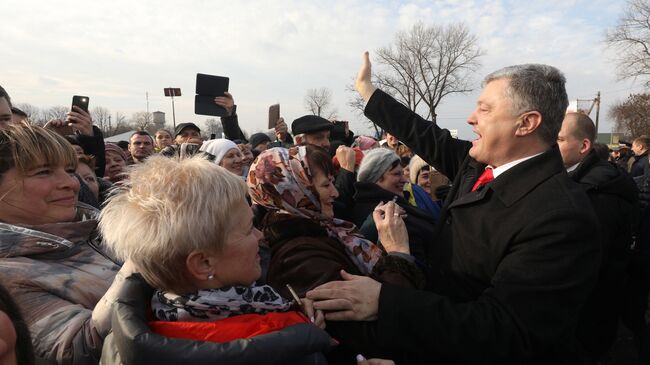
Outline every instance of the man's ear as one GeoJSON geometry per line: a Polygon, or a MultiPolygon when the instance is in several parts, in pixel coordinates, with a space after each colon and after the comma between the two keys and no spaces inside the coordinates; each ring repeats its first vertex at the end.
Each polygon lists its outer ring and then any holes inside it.
{"type": "Polygon", "coordinates": [[[585,138],[584,138],[582,142],[580,150],[580,154],[583,155],[589,152],[592,147],[592,143],[589,139],[585,138]]]}
{"type": "Polygon", "coordinates": [[[304,141],[304,139],[302,135],[297,135],[295,136],[294,137],[294,145],[299,146],[297,145],[302,145],[304,141]]]}
{"type": "Polygon", "coordinates": [[[528,135],[532,133],[540,126],[542,122],[542,118],[541,114],[537,111],[530,111],[522,115],[517,124],[517,128],[515,134],[517,136],[524,136],[528,135]]]}

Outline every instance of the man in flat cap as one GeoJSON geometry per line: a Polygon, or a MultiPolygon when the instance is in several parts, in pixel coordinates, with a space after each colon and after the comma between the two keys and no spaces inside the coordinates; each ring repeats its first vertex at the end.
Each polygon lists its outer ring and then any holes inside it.
{"type": "Polygon", "coordinates": [[[294,143],[297,145],[301,145],[310,144],[320,146],[327,150],[330,146],[330,133],[334,125],[327,119],[314,115],[305,115],[293,121],[292,126],[292,132],[294,136],[294,143]]]}

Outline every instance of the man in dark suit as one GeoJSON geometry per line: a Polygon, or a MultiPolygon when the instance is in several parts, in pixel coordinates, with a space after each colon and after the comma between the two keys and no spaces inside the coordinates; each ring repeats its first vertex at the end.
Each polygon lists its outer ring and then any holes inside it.
{"type": "MultiPolygon", "coordinates": [[[[366,116],[399,139],[430,164],[454,181],[440,221],[440,233],[431,244],[428,255],[433,274],[428,279],[433,292],[424,292],[379,283],[369,278],[342,274],[344,281],[325,284],[306,295],[316,301],[315,307],[327,311],[328,320],[376,320],[378,341],[381,345],[413,354],[413,363],[470,363],[493,364],[513,363],[544,364],[578,363],[584,355],[574,333],[581,309],[596,282],[600,256],[597,221],[593,212],[583,208],[590,204],[585,192],[567,176],[556,141],[568,102],[564,76],[555,68],[544,65],[525,65],[506,67],[487,76],[475,110],[467,120],[478,137],[471,142],[454,139],[449,132],[422,118],[371,84],[370,63],[367,52],[355,86],[366,102],[366,116]]],[[[399,226],[399,216],[388,206],[377,230],[399,226]]],[[[391,239],[405,239],[395,234],[391,239]]]]}
{"type": "Polygon", "coordinates": [[[593,242],[602,246],[602,259],[600,267],[598,283],[581,314],[577,332],[578,338],[594,363],[600,360],[608,351],[615,339],[617,329],[619,309],[623,299],[622,288],[629,259],[630,249],[632,245],[632,234],[638,219],[638,190],[632,178],[613,163],[600,159],[593,147],[596,136],[596,130],[593,121],[584,113],[567,113],[558,136],[558,144],[564,164],[570,177],[582,186],[590,199],[601,229],[600,242],[593,242]]]}

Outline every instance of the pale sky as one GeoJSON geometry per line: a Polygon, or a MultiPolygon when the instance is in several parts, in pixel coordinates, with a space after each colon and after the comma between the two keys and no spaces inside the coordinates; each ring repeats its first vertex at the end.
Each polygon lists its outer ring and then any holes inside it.
{"type": "Polygon", "coordinates": [[[28,103],[44,108],[56,105],[69,105],[73,94],[90,96],[90,107],[100,106],[127,114],[146,110],[145,92],[149,92],[149,109],[164,111],[171,126],[172,113],[170,99],[163,96],[163,87],[181,87],[184,96],[176,99],[176,122],[202,122],[209,117],[194,114],[193,98],[196,72],[230,77],[230,92],[234,95],[242,128],[251,133],[265,128],[269,104],[280,103],[282,116],[289,122],[307,113],[303,100],[308,88],[331,88],[339,119],[351,120],[351,129],[358,133],[370,131],[364,120],[345,104],[353,95],[346,89],[359,68],[362,52],[375,50],[390,43],[396,31],[407,29],[419,20],[428,25],[464,21],[478,38],[484,53],[473,93],[447,97],[437,111],[440,126],[459,130],[460,138],[474,139],[465,121],[473,109],[480,89],[480,81],[487,73],[508,65],[524,63],[548,63],[565,72],[570,99],[595,97],[597,90],[602,92],[601,133],[612,130],[607,113],[609,105],[643,89],[641,81],[617,82],[611,50],[606,50],[603,41],[605,29],[614,25],[624,6],[624,1],[601,0],[491,1],[465,0],[416,1],[190,1],[26,1],[2,0],[5,10],[0,32],[0,44],[3,48],[0,83],[10,94],[14,103],[28,103]]]}

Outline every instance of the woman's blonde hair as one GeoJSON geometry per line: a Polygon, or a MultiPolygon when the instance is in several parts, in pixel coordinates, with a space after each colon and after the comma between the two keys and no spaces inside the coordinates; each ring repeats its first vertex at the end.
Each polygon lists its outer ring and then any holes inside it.
{"type": "Polygon", "coordinates": [[[106,245],[122,260],[131,259],[145,279],[153,287],[179,293],[187,293],[195,290],[186,267],[187,256],[194,250],[220,250],[225,244],[232,218],[230,214],[236,205],[245,200],[246,186],[240,178],[200,156],[182,159],[153,155],[143,164],[133,165],[129,173],[129,180],[122,189],[112,196],[101,212],[99,226],[106,245]]]}
{"type": "Polygon", "coordinates": [[[15,167],[22,176],[30,170],[39,166],[55,166],[62,165],[75,169],[77,165],[77,156],[71,144],[62,136],[55,132],[39,126],[35,126],[24,123],[19,124],[10,124],[0,130],[0,178],[9,170],[15,167]]]}

